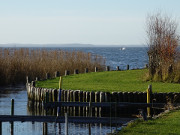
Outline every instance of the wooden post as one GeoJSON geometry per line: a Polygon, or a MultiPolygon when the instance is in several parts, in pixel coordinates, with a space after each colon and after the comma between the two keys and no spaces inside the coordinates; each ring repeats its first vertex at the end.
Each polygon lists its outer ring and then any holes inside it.
{"type": "Polygon", "coordinates": [[[95,67],[95,72],[98,72],[98,67],[95,67]]]}
{"type": "Polygon", "coordinates": [[[129,70],[129,65],[127,65],[127,70],[129,70]]]}
{"type": "Polygon", "coordinates": [[[57,71],[55,73],[55,78],[58,77],[60,77],[60,73],[61,72],[57,71]]]}
{"type": "Polygon", "coordinates": [[[118,65],[116,68],[117,72],[118,71],[120,70],[118,65]]]}
{"type": "MultiPolygon", "coordinates": [[[[58,102],[61,102],[61,96],[62,82],[62,77],[60,75],[59,82],[59,89],[58,98],[58,102]]],[[[61,107],[58,107],[57,110],[58,110],[57,115],[58,117],[61,113],[61,107]]]]}
{"type": "Polygon", "coordinates": [[[46,73],[46,79],[50,79],[50,73],[46,73]]]}
{"type": "Polygon", "coordinates": [[[35,81],[32,81],[31,84],[34,88],[35,86],[35,81]]]}
{"type": "Polygon", "coordinates": [[[110,71],[110,67],[108,66],[106,66],[106,71],[110,71]]]}
{"type": "MultiPolygon", "coordinates": [[[[14,99],[11,99],[11,114],[13,117],[14,113],[14,99]]],[[[14,128],[14,124],[15,123],[11,122],[11,135],[15,134],[14,133],[14,130],[13,132],[14,128]]]]}
{"type": "Polygon", "coordinates": [[[66,70],[65,71],[65,76],[69,75],[70,73],[70,71],[66,70]]]}
{"type": "Polygon", "coordinates": [[[65,113],[65,135],[68,135],[68,115],[69,114],[65,113]]]}
{"type": "MultiPolygon", "coordinates": [[[[96,103],[99,102],[100,96],[100,92],[95,92],[95,101],[96,103]]],[[[99,107],[95,107],[95,116],[98,117],[99,109],[99,107]]]]}
{"type": "Polygon", "coordinates": [[[88,73],[88,68],[85,68],[85,73],[88,73]]]}
{"type": "Polygon", "coordinates": [[[39,79],[40,78],[36,77],[35,81],[38,81],[39,79]]]}
{"type": "MultiPolygon", "coordinates": [[[[147,103],[150,103],[150,95],[152,92],[152,85],[149,85],[147,91],[147,103]]],[[[150,107],[147,107],[147,114],[149,118],[150,116],[150,107]]]]}
{"type": "Polygon", "coordinates": [[[79,70],[77,69],[75,69],[74,72],[74,74],[79,74],[79,70]]]}

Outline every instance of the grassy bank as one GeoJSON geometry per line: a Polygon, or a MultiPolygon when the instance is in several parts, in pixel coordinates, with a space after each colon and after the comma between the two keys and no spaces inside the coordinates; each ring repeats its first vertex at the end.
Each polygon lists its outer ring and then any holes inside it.
{"type": "Polygon", "coordinates": [[[166,114],[159,118],[154,120],[150,120],[146,122],[143,121],[139,122],[139,121],[132,124],[128,126],[121,131],[120,130],[119,135],[152,135],[168,135],[166,134],[179,135],[180,133],[180,110],[176,110],[166,114]]]}
{"type": "MultiPolygon", "coordinates": [[[[138,91],[146,91],[147,88],[149,84],[152,84],[153,92],[180,92],[180,84],[169,83],[155,82],[149,82],[143,81],[144,76],[147,71],[148,70],[145,69],[141,70],[136,70],[120,71],[100,72],[94,73],[94,72],[86,74],[72,75],[64,77],[63,78],[63,84],[62,88],[65,89],[79,90],[96,91],[131,91],[129,92],[138,91]]],[[[59,78],[49,80],[36,82],[36,87],[53,88],[58,88],[58,84],[59,78]]]]}
{"type": "Polygon", "coordinates": [[[104,65],[104,60],[101,56],[95,55],[90,54],[92,53],[86,53],[79,51],[71,51],[71,52],[60,50],[53,50],[33,48],[0,48],[0,86],[3,85],[10,84],[14,84],[22,82],[25,82],[27,76],[32,80],[36,79],[35,78],[35,77],[44,78],[46,73],[50,73],[51,76],[54,76],[55,71],[60,71],[61,75],[62,73],[63,75],[65,70],[69,70],[72,73],[75,69],[79,69],[79,72],[84,72],[84,69],[88,67],[89,71],[94,71],[94,67],[97,66],[101,70],[104,65]]]}

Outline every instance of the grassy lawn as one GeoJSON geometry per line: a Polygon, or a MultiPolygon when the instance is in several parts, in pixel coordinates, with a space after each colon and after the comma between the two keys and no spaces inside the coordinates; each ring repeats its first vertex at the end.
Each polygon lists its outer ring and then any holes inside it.
{"type": "Polygon", "coordinates": [[[176,110],[166,114],[159,118],[155,120],[150,120],[146,122],[136,122],[132,124],[131,124],[125,128],[121,131],[120,130],[119,135],[180,135],[180,110],[176,110]]]}
{"type": "MultiPolygon", "coordinates": [[[[62,88],[65,89],[79,90],[94,91],[127,91],[131,92],[136,91],[146,91],[147,88],[149,84],[153,84],[152,85],[153,92],[180,92],[180,84],[169,83],[155,82],[149,82],[143,81],[143,77],[144,77],[147,70],[130,70],[126,71],[117,71],[103,72],[99,72],[95,73],[95,72],[85,74],[73,75],[63,77],[63,83],[62,88]]],[[[56,79],[52,79],[44,81],[38,81],[36,84],[37,87],[54,88],[58,88],[59,84],[58,85],[59,78],[54,78],[56,79]]]]}

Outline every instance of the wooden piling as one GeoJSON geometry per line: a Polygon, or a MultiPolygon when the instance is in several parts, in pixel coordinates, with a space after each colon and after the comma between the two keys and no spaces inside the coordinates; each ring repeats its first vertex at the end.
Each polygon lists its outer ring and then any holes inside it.
{"type": "MultiPolygon", "coordinates": [[[[86,94],[86,102],[90,102],[90,92],[87,91],[86,94]]],[[[86,116],[88,116],[88,113],[89,109],[90,108],[86,107],[86,116]]]]}
{"type": "Polygon", "coordinates": [[[75,69],[74,72],[74,74],[79,74],[79,70],[77,69],[75,69]]]}
{"type": "Polygon", "coordinates": [[[85,68],[85,73],[88,73],[88,68],[85,68]]]}
{"type": "Polygon", "coordinates": [[[110,66],[106,66],[106,71],[110,71],[110,66]]]}
{"type": "Polygon", "coordinates": [[[65,76],[66,76],[70,75],[70,71],[66,70],[65,71],[65,76]]]}
{"type": "MultiPolygon", "coordinates": [[[[95,102],[95,92],[93,91],[91,92],[90,93],[90,100],[91,104],[93,102],[95,102]]],[[[92,108],[92,115],[95,116],[95,108],[92,108]]]]}
{"type": "MultiPolygon", "coordinates": [[[[99,102],[100,96],[100,92],[95,92],[95,102],[99,102]]],[[[98,117],[99,109],[99,107],[95,107],[95,117],[98,117]]]]}
{"type": "MultiPolygon", "coordinates": [[[[105,102],[105,93],[104,92],[100,92],[100,100],[101,104],[103,102],[105,102]]],[[[103,116],[102,113],[104,110],[104,108],[103,107],[99,107],[99,117],[102,117],[103,116]]]]}
{"type": "Polygon", "coordinates": [[[129,70],[129,66],[128,64],[126,69],[129,70]]]}
{"type": "Polygon", "coordinates": [[[119,66],[117,66],[116,69],[118,72],[120,70],[119,66]]]}
{"type": "MultiPolygon", "coordinates": [[[[78,91],[79,98],[79,102],[83,102],[83,91],[78,91]]],[[[79,116],[82,116],[83,114],[83,108],[81,107],[79,107],[79,116]]]]}
{"type": "MultiPolygon", "coordinates": [[[[83,91],[83,102],[86,102],[86,91],[83,91]]],[[[83,116],[86,116],[86,107],[83,107],[83,116]]]]}
{"type": "Polygon", "coordinates": [[[98,72],[98,67],[95,67],[95,72],[98,72]]]}
{"type": "Polygon", "coordinates": [[[57,71],[55,73],[55,78],[58,77],[60,77],[60,73],[61,72],[57,71]]]}
{"type": "Polygon", "coordinates": [[[46,79],[50,79],[50,73],[46,73],[46,79]]]}
{"type": "MultiPolygon", "coordinates": [[[[73,94],[73,98],[74,102],[78,102],[79,100],[78,94],[78,90],[75,90],[73,94]]],[[[78,116],[78,107],[74,107],[74,116],[78,116]]]]}

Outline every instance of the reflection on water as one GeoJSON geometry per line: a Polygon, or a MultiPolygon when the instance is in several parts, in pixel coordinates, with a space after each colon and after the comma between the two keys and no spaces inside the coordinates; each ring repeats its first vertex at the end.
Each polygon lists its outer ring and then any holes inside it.
{"type": "MultiPolygon", "coordinates": [[[[10,115],[11,103],[11,99],[15,100],[14,108],[15,108],[14,114],[17,115],[44,115],[44,113],[41,108],[41,104],[35,106],[40,109],[38,109],[34,110],[32,105],[30,108],[28,106],[27,93],[24,86],[20,86],[22,87],[10,88],[0,88],[0,115],[10,115]]],[[[42,135],[43,133],[43,123],[35,122],[34,123],[30,122],[14,122],[14,135],[42,135]]],[[[79,124],[69,123],[68,128],[69,126],[69,134],[72,135],[78,134],[80,135],[84,135],[89,133],[89,129],[88,124],[79,124]]],[[[96,124],[92,124],[91,127],[91,131],[93,135],[104,135],[111,132],[111,131],[115,129],[115,127],[110,128],[112,127],[106,125],[96,124]]],[[[60,123],[48,123],[48,135],[63,135],[64,133],[64,123],[58,124],[60,123]]],[[[8,122],[3,122],[2,125],[2,129],[3,135],[7,135],[10,134],[10,123],[8,122]]],[[[54,114],[56,114],[56,111],[54,111],[54,114]]]]}

